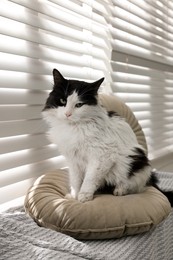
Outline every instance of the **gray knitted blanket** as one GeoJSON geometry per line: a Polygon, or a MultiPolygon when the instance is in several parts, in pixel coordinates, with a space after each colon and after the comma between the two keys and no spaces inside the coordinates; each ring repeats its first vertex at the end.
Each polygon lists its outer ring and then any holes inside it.
{"type": "MultiPolygon", "coordinates": [[[[93,240],[87,241],[78,241],[73,238],[58,232],[37,226],[37,224],[28,216],[27,216],[23,207],[19,207],[17,208],[13,208],[0,214],[0,260],[40,260],[49,260],[47,259],[56,260],[58,259],[63,260],[79,260],[83,259],[98,260],[173,260],[173,209],[168,218],[154,229],[149,232],[139,235],[126,237],[119,239],[97,241],[93,240]]],[[[159,173],[162,178],[161,185],[169,189],[173,187],[170,181],[173,177],[172,174],[159,173]]]]}

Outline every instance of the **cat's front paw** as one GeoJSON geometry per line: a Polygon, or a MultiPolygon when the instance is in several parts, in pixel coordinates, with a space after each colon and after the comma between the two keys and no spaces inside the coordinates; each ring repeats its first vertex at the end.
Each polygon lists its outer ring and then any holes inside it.
{"type": "Polygon", "coordinates": [[[65,199],[76,199],[76,197],[70,193],[69,193],[65,195],[65,199]]]}
{"type": "Polygon", "coordinates": [[[114,195],[117,196],[122,196],[127,194],[127,190],[122,186],[118,186],[120,187],[116,187],[113,192],[114,195]]]}
{"type": "Polygon", "coordinates": [[[78,196],[78,200],[83,203],[83,202],[90,201],[93,199],[93,194],[91,193],[79,193],[78,196]]]}

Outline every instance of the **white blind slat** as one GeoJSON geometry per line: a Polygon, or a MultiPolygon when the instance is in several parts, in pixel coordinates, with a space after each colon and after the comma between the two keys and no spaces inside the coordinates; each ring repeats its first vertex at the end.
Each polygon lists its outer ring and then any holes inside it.
{"type": "Polygon", "coordinates": [[[142,127],[147,140],[150,160],[167,153],[172,149],[170,140],[172,132],[173,122],[172,112],[173,110],[173,96],[172,92],[173,74],[173,60],[172,56],[173,52],[173,11],[169,1],[152,1],[146,0],[142,1],[132,0],[119,1],[113,0],[114,6],[111,7],[113,15],[111,19],[112,26],[111,30],[113,51],[112,56],[112,89],[114,93],[124,100],[134,112],[142,127]]]}
{"type": "MultiPolygon", "coordinates": [[[[58,63],[47,62],[40,60],[35,59],[16,55],[8,54],[4,53],[0,53],[1,58],[0,63],[0,70],[5,70],[23,72],[28,72],[34,74],[43,74],[48,75],[52,72],[52,68],[56,67],[58,63]]],[[[90,73],[91,79],[98,79],[98,78],[103,76],[103,72],[101,70],[97,69],[93,69],[89,67],[85,67],[85,63],[81,70],[78,70],[79,67],[65,65],[63,63],[58,65],[62,68],[61,70],[64,75],[69,75],[69,77],[74,78],[81,78],[86,79],[88,78],[88,74],[90,73]]],[[[93,64],[91,59],[89,64],[93,64]]],[[[101,65],[104,65],[103,64],[101,61],[101,65]]]]}
{"type": "MultiPolygon", "coordinates": [[[[0,187],[6,186],[10,185],[14,183],[16,184],[21,181],[25,180],[30,181],[31,177],[33,180],[39,176],[44,174],[46,171],[46,173],[53,170],[60,168],[64,168],[66,166],[66,162],[64,157],[63,156],[59,156],[57,157],[53,157],[53,158],[42,161],[39,162],[26,165],[15,168],[12,168],[8,170],[3,171],[1,175],[0,176],[0,187]],[[6,178],[3,178],[3,176],[5,173],[6,178]]],[[[1,191],[2,187],[0,190],[1,191]]]]}
{"type": "Polygon", "coordinates": [[[29,134],[35,134],[42,133],[46,131],[47,131],[47,125],[43,122],[44,121],[40,119],[38,120],[26,120],[14,121],[0,122],[0,129],[1,129],[0,133],[0,137],[7,137],[20,135],[29,134]]]}
{"type": "Polygon", "coordinates": [[[31,186],[37,177],[38,177],[46,172],[48,173],[53,170],[57,168],[61,168],[65,167],[66,163],[64,157],[61,156],[50,159],[46,160],[45,161],[30,165],[18,167],[18,168],[2,172],[3,175],[4,173],[6,176],[5,180],[0,174],[0,204],[14,199],[22,196],[26,194],[26,192],[31,186]]]}
{"type": "MultiPolygon", "coordinates": [[[[167,37],[171,36],[173,30],[169,30],[173,28],[167,26],[168,22],[168,12],[164,13],[160,13],[158,9],[154,8],[153,9],[151,4],[148,5],[148,10],[147,7],[147,1],[143,2],[143,7],[133,4],[133,1],[126,0],[123,2],[120,0],[116,1],[114,0],[115,4],[115,8],[114,11],[117,10],[116,17],[122,18],[123,20],[127,20],[128,22],[136,24],[147,31],[158,33],[162,33],[162,35],[166,35],[167,33],[167,37]],[[169,36],[167,32],[171,33],[169,36]]],[[[138,2],[140,6],[140,1],[138,1],[138,2]]]]}
{"type": "Polygon", "coordinates": [[[66,166],[65,158],[58,154],[57,148],[52,146],[46,136],[48,127],[43,121],[41,117],[41,111],[53,84],[52,72],[53,68],[59,69],[65,77],[75,79],[93,81],[105,76],[104,86],[107,86],[106,91],[110,92],[110,67],[111,47],[108,20],[109,15],[107,7],[111,1],[109,0],[101,1],[58,1],[40,0],[36,1],[30,0],[2,0],[0,11],[0,168],[1,172],[0,177],[0,183],[1,187],[0,197],[4,200],[13,199],[24,194],[31,183],[35,178],[49,170],[66,166]],[[16,189],[21,188],[23,184],[23,188],[18,193],[16,189]],[[10,191],[13,195],[8,194],[10,191]]]}
{"type": "Polygon", "coordinates": [[[31,186],[34,180],[35,179],[24,180],[26,181],[17,182],[15,181],[12,185],[4,186],[0,189],[0,204],[2,204],[13,200],[23,196],[26,192],[31,186]]]}
{"type": "Polygon", "coordinates": [[[6,154],[0,156],[1,171],[4,171],[8,169],[15,168],[19,165],[22,166],[22,165],[26,165],[51,158],[56,156],[57,154],[58,156],[57,147],[51,146],[50,144],[50,147],[48,146],[36,149],[24,150],[18,151],[8,154],[8,157],[6,154]]]}
{"type": "Polygon", "coordinates": [[[34,106],[22,105],[15,106],[15,105],[6,106],[0,105],[0,115],[1,121],[5,121],[20,120],[38,119],[41,118],[41,112],[43,108],[43,106],[37,105],[34,106]]]}
{"type": "Polygon", "coordinates": [[[24,134],[26,135],[21,135],[9,137],[1,138],[0,141],[0,154],[4,154],[18,151],[22,150],[38,148],[44,146],[49,145],[50,143],[46,135],[47,134],[36,134],[30,135],[24,134]]]}
{"type": "Polygon", "coordinates": [[[18,104],[37,105],[42,105],[46,99],[48,95],[47,95],[46,91],[27,90],[23,89],[1,89],[0,102],[2,105],[9,104],[9,105],[18,104]]]}
{"type": "Polygon", "coordinates": [[[11,89],[24,89],[35,90],[33,89],[47,90],[51,88],[52,86],[51,82],[52,83],[53,82],[52,77],[51,75],[40,75],[29,73],[20,72],[14,71],[10,71],[10,78],[9,75],[9,71],[1,70],[0,71],[0,77],[1,79],[0,84],[0,88],[6,89],[10,88],[11,89]]]}
{"type": "MultiPolygon", "coordinates": [[[[76,15],[72,15],[68,14],[67,16],[66,12],[62,12],[58,7],[58,11],[56,8],[56,13],[58,16],[56,21],[51,21],[50,16],[49,17],[41,15],[38,10],[36,9],[36,13],[30,11],[26,8],[24,8],[20,5],[11,2],[11,3],[2,0],[0,12],[0,15],[7,18],[32,26],[32,27],[41,29],[45,31],[66,36],[66,37],[71,39],[76,38],[74,39],[82,40],[86,42],[90,42],[93,38],[87,37],[90,35],[83,33],[81,33],[81,29],[84,30],[82,29],[88,30],[95,33],[100,34],[104,37],[106,36],[106,32],[99,27],[101,26],[97,26],[93,22],[91,27],[90,19],[89,21],[80,17],[76,18],[76,15]],[[64,22],[68,24],[67,25],[63,25],[64,22]],[[61,25],[60,21],[62,21],[63,22],[61,25]],[[16,12],[13,11],[16,10],[16,12]]],[[[49,10],[49,6],[50,5],[46,4],[41,6],[42,9],[49,10]]],[[[35,4],[34,3],[35,9],[39,3],[35,3],[37,4],[35,4]]]]}

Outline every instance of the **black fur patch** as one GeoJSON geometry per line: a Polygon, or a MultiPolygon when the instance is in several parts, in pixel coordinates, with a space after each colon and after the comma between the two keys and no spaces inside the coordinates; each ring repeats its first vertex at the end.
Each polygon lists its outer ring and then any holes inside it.
{"type": "Polygon", "coordinates": [[[145,168],[145,167],[150,165],[149,162],[149,161],[145,153],[142,149],[136,147],[134,151],[135,153],[135,155],[130,155],[127,157],[131,158],[132,162],[131,160],[129,171],[129,177],[133,176],[134,174],[135,173],[136,173],[145,168]]]}
{"type": "Polygon", "coordinates": [[[159,190],[161,192],[166,196],[169,201],[171,205],[172,208],[173,206],[173,192],[171,191],[166,191],[165,189],[165,191],[159,188],[159,181],[157,175],[157,173],[156,172],[152,172],[150,178],[146,184],[146,186],[152,186],[159,190]]]}
{"type": "Polygon", "coordinates": [[[117,113],[114,111],[109,111],[107,112],[109,117],[118,116],[119,116],[118,113],[117,113]]]}
{"type": "Polygon", "coordinates": [[[154,186],[152,187],[158,188],[158,182],[159,182],[155,172],[151,172],[151,175],[147,183],[146,182],[146,186],[154,186]]]}
{"type": "Polygon", "coordinates": [[[105,184],[97,189],[96,194],[113,194],[113,192],[115,188],[115,186],[109,185],[105,183],[105,184]]]}

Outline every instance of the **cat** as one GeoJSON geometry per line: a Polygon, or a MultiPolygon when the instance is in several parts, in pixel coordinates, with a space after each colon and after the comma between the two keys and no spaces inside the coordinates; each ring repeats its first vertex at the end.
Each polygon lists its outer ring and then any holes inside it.
{"type": "Polygon", "coordinates": [[[53,72],[54,85],[53,89],[49,95],[42,113],[44,118],[50,126],[49,135],[50,140],[57,145],[60,152],[66,158],[69,169],[70,182],[71,192],[65,197],[76,199],[82,202],[89,201],[93,199],[94,194],[97,190],[105,185],[109,185],[113,187],[113,195],[118,196],[143,192],[148,185],[152,185],[157,187],[157,179],[152,173],[150,163],[145,150],[138,142],[135,134],[127,122],[113,111],[107,111],[100,103],[98,96],[98,91],[104,79],[104,77],[94,82],[90,83],[84,81],[74,80],[69,80],[63,77],[61,73],[55,68],[53,72]]]}

